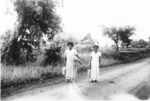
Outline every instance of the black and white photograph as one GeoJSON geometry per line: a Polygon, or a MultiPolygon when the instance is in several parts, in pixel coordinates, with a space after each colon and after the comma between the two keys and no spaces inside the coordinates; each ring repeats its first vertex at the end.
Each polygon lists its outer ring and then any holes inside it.
{"type": "Polygon", "coordinates": [[[0,67],[1,101],[80,101],[104,101],[108,100],[117,101],[131,101],[150,100],[150,0],[1,0],[0,3],[0,67]]]}

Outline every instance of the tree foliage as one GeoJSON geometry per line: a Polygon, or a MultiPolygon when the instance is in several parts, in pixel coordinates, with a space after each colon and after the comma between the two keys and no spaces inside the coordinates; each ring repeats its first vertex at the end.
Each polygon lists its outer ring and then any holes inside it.
{"type": "Polygon", "coordinates": [[[126,46],[128,48],[130,44],[131,46],[132,41],[133,40],[129,38],[134,34],[135,28],[134,27],[126,26],[128,27],[121,28],[120,26],[119,31],[120,32],[118,32],[120,36],[120,40],[122,41],[121,45],[124,46],[126,46]]]}
{"type": "Polygon", "coordinates": [[[56,14],[56,10],[55,8],[56,4],[54,1],[50,0],[36,0],[38,1],[32,0],[16,0],[14,3],[15,9],[18,15],[18,23],[17,28],[13,34],[14,34],[12,39],[10,40],[9,45],[7,45],[3,51],[2,58],[3,56],[3,62],[10,63],[8,64],[15,63],[13,64],[18,65],[26,62],[23,61],[32,61],[36,60],[36,51],[40,50],[39,49],[41,38],[43,34],[47,34],[47,35],[49,39],[53,39],[54,36],[61,31],[61,27],[60,25],[61,21],[60,17],[56,14]],[[23,56],[24,58],[21,57],[23,56]],[[18,62],[21,61],[23,62],[18,62]]]}
{"type": "Polygon", "coordinates": [[[113,40],[117,47],[116,49],[118,52],[118,49],[120,38],[118,31],[116,27],[106,28],[105,26],[104,31],[104,36],[107,36],[113,40]]]}
{"type": "Polygon", "coordinates": [[[142,39],[135,41],[132,42],[131,47],[138,48],[143,48],[148,47],[148,42],[142,39]]]}
{"type": "Polygon", "coordinates": [[[60,34],[58,35],[56,35],[54,39],[54,43],[56,43],[56,46],[59,47],[61,46],[63,48],[61,48],[63,52],[66,48],[68,47],[66,47],[68,42],[73,42],[75,44],[79,43],[78,42],[78,40],[74,37],[70,35],[64,36],[66,35],[60,34]]]}
{"type": "Polygon", "coordinates": [[[127,47],[131,44],[132,40],[130,39],[130,35],[131,37],[134,33],[135,29],[136,28],[128,26],[126,27],[119,27],[121,28],[113,27],[110,28],[104,27],[103,32],[105,37],[106,36],[107,36],[113,40],[116,46],[116,51],[120,50],[119,49],[119,45],[122,44],[122,46],[126,46],[127,47]]]}

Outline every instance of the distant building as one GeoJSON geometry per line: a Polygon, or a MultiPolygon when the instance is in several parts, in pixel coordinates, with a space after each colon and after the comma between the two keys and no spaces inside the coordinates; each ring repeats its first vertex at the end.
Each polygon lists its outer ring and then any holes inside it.
{"type": "Polygon", "coordinates": [[[94,44],[94,40],[92,38],[90,34],[87,34],[81,41],[80,43],[83,44],[94,44]]]}

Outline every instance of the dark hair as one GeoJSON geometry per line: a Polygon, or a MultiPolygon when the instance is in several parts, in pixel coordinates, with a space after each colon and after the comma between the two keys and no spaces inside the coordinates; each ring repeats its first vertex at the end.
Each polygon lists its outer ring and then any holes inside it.
{"type": "Polygon", "coordinates": [[[94,45],[93,48],[95,47],[99,48],[99,46],[98,45],[94,45]]]}
{"type": "Polygon", "coordinates": [[[71,45],[73,47],[74,46],[73,42],[69,42],[68,41],[67,46],[71,45]]]}

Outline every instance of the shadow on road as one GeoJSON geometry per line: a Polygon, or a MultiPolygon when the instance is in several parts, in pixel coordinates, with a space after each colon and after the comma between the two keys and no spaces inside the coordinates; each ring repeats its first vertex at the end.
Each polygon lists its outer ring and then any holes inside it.
{"type": "Polygon", "coordinates": [[[150,87],[145,85],[146,86],[144,86],[137,91],[135,95],[136,96],[140,99],[143,100],[148,100],[150,97],[150,87]]]}
{"type": "Polygon", "coordinates": [[[150,81],[143,84],[143,85],[138,88],[138,90],[134,92],[134,95],[141,100],[146,100],[150,99],[150,81]]]}

